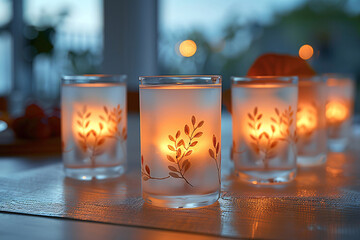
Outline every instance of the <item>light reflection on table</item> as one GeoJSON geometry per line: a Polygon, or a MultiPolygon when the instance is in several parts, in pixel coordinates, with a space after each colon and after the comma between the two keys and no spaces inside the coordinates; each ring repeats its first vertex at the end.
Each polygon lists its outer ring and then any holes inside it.
{"type": "MultiPolygon", "coordinates": [[[[141,198],[140,175],[140,159],[137,150],[139,146],[138,139],[133,135],[129,136],[130,147],[129,170],[122,178],[101,182],[88,182],[84,183],[64,178],[61,163],[17,174],[13,173],[1,178],[0,185],[1,191],[7,194],[0,194],[0,210],[23,213],[117,224],[149,229],[161,229],[182,232],[208,234],[212,236],[220,236],[252,238],[300,238],[304,239],[337,238],[353,238],[360,235],[360,192],[359,177],[360,169],[359,148],[352,146],[346,153],[328,153],[328,160],[325,165],[312,168],[300,168],[296,180],[288,184],[273,186],[259,186],[237,181],[231,170],[230,154],[231,138],[231,119],[226,114],[223,118],[222,139],[223,147],[222,158],[223,162],[222,195],[219,202],[209,207],[197,209],[166,209],[153,207],[145,204],[141,198]]],[[[130,129],[138,126],[137,118],[132,118],[130,122],[130,129]]],[[[356,135],[351,142],[358,145],[360,137],[356,135]]],[[[166,239],[167,235],[154,235],[158,239],[166,239]]],[[[78,231],[86,231],[85,228],[78,231]]]]}

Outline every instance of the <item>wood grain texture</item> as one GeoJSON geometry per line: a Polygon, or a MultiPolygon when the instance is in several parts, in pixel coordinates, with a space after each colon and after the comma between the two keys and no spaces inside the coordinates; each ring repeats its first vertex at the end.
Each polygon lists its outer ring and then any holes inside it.
{"type": "Polygon", "coordinates": [[[83,182],[69,179],[64,177],[61,163],[31,170],[16,174],[12,173],[0,179],[0,210],[4,211],[83,220],[132,226],[205,234],[217,236],[240,238],[283,239],[356,238],[360,236],[360,150],[356,150],[360,138],[353,138],[354,147],[345,153],[330,153],[326,164],[317,168],[300,169],[296,180],[287,185],[269,186],[260,186],[250,185],[237,181],[231,172],[231,164],[229,157],[231,138],[229,116],[224,116],[223,120],[222,153],[223,167],[222,172],[222,196],[218,203],[211,206],[197,209],[168,209],[152,207],[144,203],[141,197],[140,174],[140,160],[138,130],[138,119],[132,116],[129,120],[131,136],[129,134],[129,171],[121,178],[103,181],[83,182]]]}

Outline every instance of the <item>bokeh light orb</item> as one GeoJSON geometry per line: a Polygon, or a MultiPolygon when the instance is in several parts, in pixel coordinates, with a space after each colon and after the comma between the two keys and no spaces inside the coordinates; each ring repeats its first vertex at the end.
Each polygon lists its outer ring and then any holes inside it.
{"type": "Polygon", "coordinates": [[[300,58],[305,59],[303,60],[307,60],[310,59],[313,55],[314,52],[312,46],[311,46],[307,44],[306,44],[302,46],[301,46],[299,50],[299,54],[300,58]]]}
{"type": "Polygon", "coordinates": [[[186,40],[182,42],[181,42],[179,46],[179,50],[180,54],[184,57],[189,57],[193,56],[196,52],[197,51],[197,47],[196,43],[192,40],[186,40]]]}
{"type": "Polygon", "coordinates": [[[345,104],[338,101],[330,101],[330,102],[326,104],[326,117],[329,123],[338,123],[343,121],[346,119],[347,119],[349,113],[348,109],[345,104]]]}

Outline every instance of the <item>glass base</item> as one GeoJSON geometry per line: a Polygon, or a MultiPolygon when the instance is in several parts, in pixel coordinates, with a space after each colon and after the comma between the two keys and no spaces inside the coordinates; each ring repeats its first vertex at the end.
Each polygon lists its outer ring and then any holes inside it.
{"type": "Polygon", "coordinates": [[[125,171],[125,167],[121,165],[117,166],[109,167],[87,168],[68,168],[64,167],[65,175],[68,177],[76,179],[81,180],[89,181],[95,179],[99,180],[118,177],[122,175],[125,171]]]}
{"type": "Polygon", "coordinates": [[[297,164],[302,167],[306,167],[317,166],[322,164],[326,162],[326,154],[323,153],[315,156],[299,156],[298,154],[297,160],[297,164]]]}
{"type": "Polygon", "coordinates": [[[146,203],[150,204],[150,205],[159,207],[176,208],[193,208],[202,207],[210,205],[214,203],[219,199],[220,195],[220,191],[218,191],[209,194],[199,195],[174,196],[162,196],[144,193],[143,192],[143,197],[146,203]]]}
{"type": "Polygon", "coordinates": [[[328,147],[331,152],[344,152],[346,150],[348,143],[348,139],[344,138],[340,139],[328,139],[328,147]]]}
{"type": "Polygon", "coordinates": [[[296,168],[293,169],[287,170],[280,169],[264,170],[247,170],[237,171],[236,174],[238,178],[244,181],[254,184],[261,184],[265,185],[276,184],[281,184],[286,183],[291,181],[295,178],[296,174],[296,168]]]}

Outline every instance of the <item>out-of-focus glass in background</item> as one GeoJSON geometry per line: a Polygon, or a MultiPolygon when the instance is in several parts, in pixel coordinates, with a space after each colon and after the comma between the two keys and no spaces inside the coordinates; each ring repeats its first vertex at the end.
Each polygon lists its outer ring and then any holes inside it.
{"type": "MultiPolygon", "coordinates": [[[[299,55],[310,63],[318,73],[333,72],[353,74],[359,81],[360,73],[360,2],[356,0],[261,0],[257,1],[239,0],[222,1],[218,0],[158,0],[158,74],[220,74],[224,77],[223,85],[225,89],[230,89],[230,75],[246,75],[248,69],[259,55],[270,52],[299,55]]],[[[15,107],[20,105],[15,102],[23,98],[31,98],[42,104],[56,105],[59,100],[60,75],[95,73],[99,73],[102,68],[104,41],[104,0],[98,0],[26,0],[20,1],[0,0],[0,96],[12,96],[15,107]],[[16,51],[19,45],[19,39],[23,39],[20,55],[16,51]],[[13,77],[20,72],[21,76],[13,77]]],[[[359,97],[355,108],[360,112],[359,97]]],[[[115,29],[119,23],[115,21],[111,24],[115,29]]],[[[133,82],[138,79],[128,79],[133,82]]],[[[127,26],[132,26],[130,21],[127,26]]]]}
{"type": "MultiPolygon", "coordinates": [[[[222,1],[214,0],[200,0],[196,1],[188,0],[179,1],[173,0],[159,0],[159,62],[160,74],[223,74],[223,87],[227,90],[230,86],[230,75],[245,75],[251,65],[259,55],[270,52],[297,55],[307,60],[317,73],[336,72],[353,74],[358,80],[360,76],[360,27],[360,1],[352,0],[263,0],[259,1],[235,0],[222,1]],[[196,45],[187,43],[187,50],[184,46],[184,40],[192,40],[196,45]],[[191,57],[185,57],[185,53],[192,53],[196,51],[191,57]]],[[[357,109],[359,113],[359,100],[358,100],[357,109]]]]}

